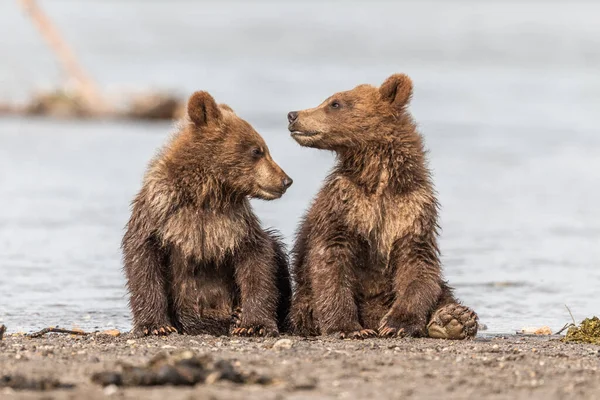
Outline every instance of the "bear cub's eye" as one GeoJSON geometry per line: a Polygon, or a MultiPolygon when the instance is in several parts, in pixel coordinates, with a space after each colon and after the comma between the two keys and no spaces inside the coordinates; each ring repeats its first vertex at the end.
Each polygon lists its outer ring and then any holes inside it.
{"type": "Polygon", "coordinates": [[[330,103],[330,107],[336,109],[340,107],[340,103],[338,101],[334,101],[330,103]]]}
{"type": "Polygon", "coordinates": [[[257,147],[252,149],[252,155],[256,158],[257,158],[261,157],[264,153],[262,149],[257,147]]]}

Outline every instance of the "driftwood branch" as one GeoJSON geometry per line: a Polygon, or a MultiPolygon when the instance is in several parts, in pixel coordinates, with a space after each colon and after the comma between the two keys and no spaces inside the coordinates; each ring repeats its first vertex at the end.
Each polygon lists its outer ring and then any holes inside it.
{"type": "Polygon", "coordinates": [[[25,115],[39,115],[62,118],[127,118],[153,120],[166,120],[179,119],[186,114],[186,102],[178,96],[165,93],[147,93],[131,97],[126,105],[115,104],[104,97],[96,84],[78,61],[75,55],[54,25],[35,0],[17,0],[26,14],[39,31],[62,67],[65,74],[76,85],[75,90],[60,89],[36,94],[27,104],[17,105],[0,103],[0,115],[6,114],[25,115]]]}
{"type": "Polygon", "coordinates": [[[34,0],[18,0],[25,11],[34,22],[62,65],[68,75],[76,81],[83,99],[91,110],[105,111],[106,106],[95,83],[84,70],[78,62],[74,54],[63,39],[48,17],[44,13],[34,0]]]}

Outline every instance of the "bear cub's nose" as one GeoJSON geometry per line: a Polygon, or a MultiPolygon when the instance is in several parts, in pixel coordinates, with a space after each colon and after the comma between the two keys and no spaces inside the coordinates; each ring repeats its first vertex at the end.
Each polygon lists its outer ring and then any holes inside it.
{"type": "Polygon", "coordinates": [[[282,180],[282,184],[284,188],[285,189],[289,188],[292,185],[293,181],[290,177],[287,177],[282,180]]]}
{"type": "Polygon", "coordinates": [[[293,111],[288,113],[287,117],[290,124],[294,123],[297,119],[298,117],[298,113],[297,111],[293,111]]]}

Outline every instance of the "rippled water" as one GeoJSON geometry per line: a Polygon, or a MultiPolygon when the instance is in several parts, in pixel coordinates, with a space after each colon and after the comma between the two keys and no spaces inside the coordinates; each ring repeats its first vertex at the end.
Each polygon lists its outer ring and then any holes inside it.
{"type": "MultiPolygon", "coordinates": [[[[314,106],[329,94],[362,83],[380,84],[392,72],[403,71],[412,75],[416,86],[412,109],[426,139],[441,204],[442,248],[446,276],[457,289],[458,297],[475,308],[492,332],[510,332],[524,326],[547,324],[556,330],[570,319],[564,305],[568,305],[577,319],[600,313],[600,133],[600,27],[596,22],[600,4],[563,2],[437,2],[325,3],[143,2],[55,1],[42,3],[100,84],[112,93],[149,86],[174,89],[184,94],[200,88],[208,90],[220,101],[227,102],[263,134],[276,160],[296,182],[279,202],[253,202],[264,224],[280,228],[291,244],[296,224],[333,162],[332,154],[299,147],[286,133],[286,111],[314,106]]],[[[0,118],[0,320],[12,331],[29,330],[52,325],[129,329],[130,325],[118,246],[128,217],[128,203],[138,189],[146,163],[174,128],[169,123],[52,121],[44,119],[0,118]]],[[[0,25],[12,34],[0,36],[0,91],[2,99],[23,100],[32,88],[60,83],[59,69],[29,23],[22,18],[14,4],[0,4],[0,25]]]]}

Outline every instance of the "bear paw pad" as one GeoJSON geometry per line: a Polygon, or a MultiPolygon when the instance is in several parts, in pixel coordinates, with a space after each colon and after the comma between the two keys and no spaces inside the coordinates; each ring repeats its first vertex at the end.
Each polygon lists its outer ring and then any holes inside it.
{"type": "Polygon", "coordinates": [[[427,327],[428,334],[430,338],[453,339],[459,340],[468,339],[475,337],[478,327],[478,318],[476,313],[469,308],[458,304],[449,304],[437,310],[432,317],[427,327]]]}

